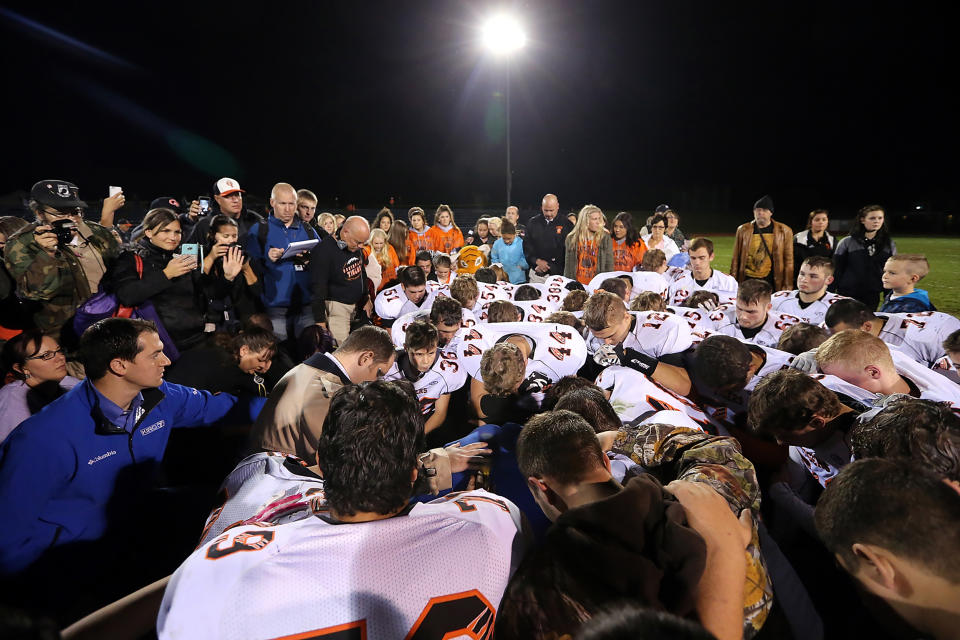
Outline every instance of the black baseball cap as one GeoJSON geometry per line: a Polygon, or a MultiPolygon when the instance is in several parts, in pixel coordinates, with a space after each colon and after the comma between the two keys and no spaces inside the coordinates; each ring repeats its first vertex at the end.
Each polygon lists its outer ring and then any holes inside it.
{"type": "Polygon", "coordinates": [[[667,204],[662,204],[657,206],[654,213],[657,214],[664,214],[673,211],[671,207],[667,204]]]}
{"type": "Polygon", "coordinates": [[[32,200],[60,211],[78,208],[87,208],[88,204],[78,198],[78,187],[72,183],[62,180],[52,179],[50,180],[41,180],[33,185],[30,196],[32,200]]]}
{"type": "Polygon", "coordinates": [[[164,208],[173,210],[177,214],[183,213],[183,207],[180,200],[174,197],[158,197],[150,203],[149,211],[158,208],[164,208]]]}

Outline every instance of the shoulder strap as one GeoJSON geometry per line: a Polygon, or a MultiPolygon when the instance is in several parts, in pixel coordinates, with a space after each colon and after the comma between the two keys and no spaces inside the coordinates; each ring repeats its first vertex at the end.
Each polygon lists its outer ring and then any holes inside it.
{"type": "Polygon", "coordinates": [[[143,261],[141,256],[137,253],[135,253],[134,256],[138,278],[142,280],[143,276],[143,261]]]}
{"type": "Polygon", "coordinates": [[[258,240],[262,254],[266,259],[266,248],[265,248],[268,232],[267,222],[258,222],[258,240]]]}

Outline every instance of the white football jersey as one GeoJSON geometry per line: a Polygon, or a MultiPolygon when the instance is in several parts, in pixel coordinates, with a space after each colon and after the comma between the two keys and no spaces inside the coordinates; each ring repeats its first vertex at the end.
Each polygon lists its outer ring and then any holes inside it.
{"type": "Polygon", "coordinates": [[[788,368],[794,357],[789,353],[743,341],[754,355],[760,358],[760,363],[755,373],[747,382],[743,390],[737,392],[721,393],[698,383],[697,379],[691,379],[697,392],[700,407],[710,416],[721,423],[732,423],[735,414],[746,412],[750,394],[759,382],[765,377],[777,371],[788,368]]]}
{"type": "Polygon", "coordinates": [[[766,321],[760,331],[752,338],[746,339],[737,321],[735,308],[722,311],[716,311],[710,316],[716,325],[715,331],[722,334],[732,336],[744,341],[768,347],[776,347],[783,331],[788,327],[800,322],[800,318],[794,316],[773,311],[768,311],[766,321]]]}
{"type": "MultiPolygon", "coordinates": [[[[545,318],[560,308],[560,305],[556,303],[551,303],[544,300],[537,300],[533,301],[511,301],[512,304],[520,310],[520,322],[543,322],[545,318]]],[[[493,302],[487,302],[482,305],[477,320],[482,323],[488,323],[488,307],[493,302]]]]}
{"type": "Polygon", "coordinates": [[[398,285],[382,290],[376,297],[374,305],[376,314],[382,319],[395,319],[408,313],[420,311],[428,311],[432,306],[432,302],[436,295],[435,291],[431,292],[428,288],[419,305],[408,299],[403,290],[402,285],[398,285]]]}
{"type": "Polygon", "coordinates": [[[194,551],[175,572],[166,588],[157,623],[159,639],[189,638],[232,639],[351,637],[364,638],[462,637],[491,638],[497,608],[507,584],[524,551],[519,509],[506,499],[482,490],[452,493],[430,503],[416,504],[398,516],[364,523],[336,523],[323,514],[278,526],[247,525],[233,528],[194,551]]]}
{"type": "MultiPolygon", "coordinates": [[[[557,281],[552,282],[536,283],[525,283],[525,286],[529,286],[538,290],[541,295],[537,302],[543,302],[557,305],[558,309],[562,305],[562,301],[569,292],[561,283],[557,281]]],[[[511,294],[511,299],[515,299],[516,290],[515,288],[511,294]]]]}
{"type": "Polygon", "coordinates": [[[552,287],[560,287],[561,289],[565,288],[567,284],[574,281],[574,280],[561,275],[551,275],[544,280],[543,284],[549,288],[552,287]]]}
{"type": "Polygon", "coordinates": [[[817,325],[821,325],[829,307],[837,301],[847,298],[833,293],[827,292],[819,299],[809,304],[804,306],[799,297],[799,290],[779,291],[774,293],[771,298],[772,310],[799,318],[801,322],[817,325]]]}
{"type": "MultiPolygon", "coordinates": [[[[397,319],[390,328],[392,340],[397,348],[402,349],[405,347],[405,333],[408,326],[413,322],[417,320],[424,320],[429,321],[429,315],[430,309],[426,309],[406,314],[397,319]]],[[[472,311],[467,309],[461,308],[461,329],[451,341],[446,348],[450,348],[454,343],[458,341],[463,329],[471,327],[478,323],[472,311]]]]}
{"type": "Polygon", "coordinates": [[[928,368],[922,363],[913,360],[910,355],[895,348],[891,348],[890,352],[898,373],[912,382],[920,392],[920,398],[942,402],[950,402],[953,407],[960,408],[960,386],[953,382],[948,378],[928,368]]]}
{"type": "Polygon", "coordinates": [[[702,286],[698,284],[693,275],[692,271],[685,270],[669,284],[669,297],[668,304],[681,305],[694,291],[705,290],[717,293],[721,302],[736,296],[738,289],[738,284],[735,278],[714,268],[711,275],[702,286]]]}
{"type": "Polygon", "coordinates": [[[715,331],[716,325],[710,316],[711,312],[702,309],[677,306],[669,306],[668,309],[678,316],[684,318],[692,330],[702,330],[715,331]]]}
{"type": "MultiPolygon", "coordinates": [[[[649,356],[657,358],[669,354],[682,352],[692,346],[692,339],[689,326],[685,320],[668,312],[643,311],[645,312],[629,312],[632,317],[630,329],[622,344],[624,349],[631,349],[649,356]]],[[[590,332],[586,347],[591,355],[604,344],[590,332]]]]}
{"type": "Polygon", "coordinates": [[[219,495],[222,501],[211,513],[206,522],[200,540],[201,545],[206,544],[228,529],[249,521],[279,524],[304,518],[325,510],[324,487],[323,479],[306,468],[307,463],[293,455],[274,452],[260,452],[251,455],[241,461],[221,485],[219,495]]]}
{"type": "Polygon", "coordinates": [[[460,389],[466,382],[467,374],[460,362],[456,350],[456,344],[452,350],[448,346],[444,349],[438,349],[434,365],[427,371],[421,374],[405,353],[398,353],[393,365],[383,378],[385,380],[406,380],[413,383],[422,412],[425,418],[433,414],[437,400],[442,396],[460,389]]]}
{"type": "Polygon", "coordinates": [[[803,467],[825,488],[833,478],[837,476],[842,469],[852,461],[852,455],[850,447],[846,444],[843,433],[837,432],[830,436],[827,440],[813,448],[794,446],[789,446],[789,458],[803,467]]]}
{"type": "Polygon", "coordinates": [[[897,348],[928,367],[933,367],[946,354],[943,343],[949,335],[960,328],[960,320],[949,314],[932,311],[908,313],[877,313],[878,318],[887,318],[878,337],[888,344],[897,348]]]}
{"type": "Polygon", "coordinates": [[[662,411],[681,411],[696,423],[699,430],[716,433],[720,425],[714,425],[708,416],[695,404],[686,398],[675,393],[653,381],[645,375],[631,368],[616,365],[605,368],[598,376],[595,382],[600,388],[610,392],[610,402],[617,414],[623,422],[631,422],[646,414],[650,415],[662,411]]]}
{"type": "Polygon", "coordinates": [[[533,343],[533,348],[527,363],[526,373],[527,377],[537,373],[545,375],[553,383],[568,375],[575,375],[584,364],[587,356],[586,346],[582,337],[571,326],[552,323],[529,324],[520,322],[479,325],[465,332],[458,347],[458,355],[468,374],[482,383],[480,364],[483,351],[513,334],[528,337],[533,343]]]}

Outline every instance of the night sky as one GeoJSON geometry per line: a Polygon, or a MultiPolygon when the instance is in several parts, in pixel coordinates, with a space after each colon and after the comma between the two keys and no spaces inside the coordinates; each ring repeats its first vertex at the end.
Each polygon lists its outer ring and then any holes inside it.
{"type": "MultiPolygon", "coordinates": [[[[192,3],[98,6],[89,2],[56,9],[45,3],[4,4],[0,17],[6,112],[0,194],[26,189],[39,178],[71,178],[89,200],[104,196],[109,184],[122,185],[131,197],[208,192],[213,179],[230,174],[252,192],[264,194],[280,179],[316,191],[323,205],[381,206],[392,195],[399,205],[504,206],[504,65],[481,51],[477,27],[498,4],[449,0],[444,2],[268,3],[192,3]]],[[[923,202],[941,210],[956,208],[958,76],[943,5],[920,3],[816,3],[543,1],[514,4],[526,28],[529,44],[511,62],[514,201],[535,208],[544,192],[557,192],[566,210],[591,201],[605,209],[646,210],[667,201],[682,211],[748,217],[754,199],[770,192],[783,219],[823,205],[841,217],[874,200],[895,209],[923,202]]]]}

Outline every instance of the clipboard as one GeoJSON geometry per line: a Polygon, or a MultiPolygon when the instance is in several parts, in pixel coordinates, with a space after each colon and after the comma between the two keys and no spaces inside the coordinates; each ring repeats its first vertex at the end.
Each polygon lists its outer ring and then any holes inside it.
{"type": "Polygon", "coordinates": [[[308,240],[292,242],[286,248],[280,259],[286,259],[292,257],[301,252],[310,250],[320,242],[316,239],[310,239],[308,240]]]}

